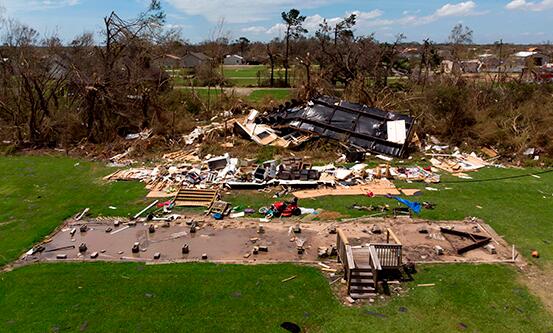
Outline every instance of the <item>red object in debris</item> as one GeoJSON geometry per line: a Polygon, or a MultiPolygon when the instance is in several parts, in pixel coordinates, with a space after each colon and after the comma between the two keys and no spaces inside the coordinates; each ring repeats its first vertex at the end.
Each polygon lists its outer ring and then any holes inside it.
{"type": "Polygon", "coordinates": [[[428,171],[430,172],[431,170],[431,166],[426,166],[428,167],[424,167],[423,170],[428,171]]]}
{"type": "Polygon", "coordinates": [[[369,191],[369,193],[368,191],[366,195],[369,197],[374,197],[375,196],[373,192],[371,191],[369,191]]]}
{"type": "Polygon", "coordinates": [[[289,217],[294,215],[296,216],[301,215],[301,211],[297,203],[297,199],[294,199],[294,201],[288,203],[286,202],[276,202],[271,206],[271,210],[273,214],[274,217],[289,217]]]}
{"type": "Polygon", "coordinates": [[[165,202],[161,202],[157,204],[157,207],[160,208],[167,206],[170,206],[171,205],[171,201],[167,201],[165,202]]]}

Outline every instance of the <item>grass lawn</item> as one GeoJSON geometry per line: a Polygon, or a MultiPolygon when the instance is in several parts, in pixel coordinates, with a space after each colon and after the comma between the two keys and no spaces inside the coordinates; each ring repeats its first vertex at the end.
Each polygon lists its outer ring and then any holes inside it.
{"type": "MultiPolygon", "coordinates": [[[[278,101],[285,101],[290,99],[293,90],[285,88],[273,89],[264,89],[260,88],[252,91],[248,96],[243,96],[246,100],[254,103],[258,103],[268,96],[278,101]]],[[[208,88],[199,87],[194,89],[195,93],[197,93],[198,97],[206,101],[208,97],[208,88]]],[[[222,90],[215,88],[211,88],[210,95],[212,101],[220,96],[222,90]]],[[[182,88],[191,92],[193,89],[186,88],[182,88]]],[[[231,91],[226,91],[225,94],[231,94],[231,91]]]]}
{"type": "Polygon", "coordinates": [[[105,184],[101,181],[101,177],[115,170],[96,163],[80,162],[67,158],[28,156],[24,157],[0,157],[0,193],[3,197],[0,201],[0,266],[15,259],[34,244],[49,234],[67,218],[89,206],[92,215],[125,215],[136,210],[145,203],[142,198],[146,192],[141,183],[124,182],[105,184]],[[115,206],[117,210],[112,210],[108,206],[115,206]]]}
{"type": "Polygon", "coordinates": [[[290,99],[291,97],[292,90],[284,88],[282,89],[263,89],[255,90],[248,96],[248,100],[252,102],[258,103],[268,96],[273,99],[279,101],[285,101],[290,99]]]}
{"type": "MultiPolygon", "coordinates": [[[[240,78],[228,77],[227,79],[231,82],[233,86],[238,87],[254,87],[258,86],[259,82],[258,78],[252,77],[244,77],[240,78]]],[[[261,80],[263,81],[263,77],[261,80]]]]}
{"type": "Polygon", "coordinates": [[[410,290],[405,296],[393,298],[390,302],[369,307],[349,308],[339,304],[318,269],[291,265],[263,265],[255,266],[196,264],[157,265],[99,263],[69,264],[43,264],[24,267],[0,276],[0,332],[284,332],[278,326],[285,321],[295,322],[309,332],[454,332],[458,331],[479,332],[546,332],[553,329],[552,317],[543,309],[538,300],[515,282],[515,271],[509,266],[477,265],[424,266],[416,276],[417,281],[409,284],[410,290]],[[416,287],[416,283],[435,283],[436,287],[416,287]],[[295,274],[295,279],[285,283],[280,281],[295,274]]]}
{"type": "MultiPolygon", "coordinates": [[[[0,332],[188,332],[279,332],[278,324],[286,320],[299,324],[310,332],[456,332],[549,332],[553,330],[553,317],[520,282],[518,272],[511,266],[487,265],[421,265],[408,294],[375,306],[356,308],[343,307],[332,294],[327,282],[316,268],[292,265],[262,265],[256,266],[193,264],[146,266],[142,264],[102,263],[33,264],[0,274],[0,332]],[[416,287],[416,283],[436,283],[435,287],[416,287]],[[293,275],[298,277],[284,284],[279,281],[293,275]]],[[[113,170],[95,163],[79,162],[66,158],[22,156],[0,158],[1,193],[5,196],[0,203],[0,265],[9,262],[50,232],[66,218],[88,206],[94,214],[125,215],[143,207],[145,191],[141,183],[124,182],[104,184],[98,179],[113,170]]],[[[434,185],[440,192],[427,191],[415,200],[437,202],[437,209],[422,212],[422,217],[436,219],[461,219],[467,216],[482,217],[508,240],[515,243],[528,259],[530,249],[537,248],[542,255],[538,262],[552,263],[551,238],[553,234],[551,204],[553,189],[553,173],[543,174],[539,178],[529,177],[491,181],[485,179],[526,174],[531,170],[487,169],[472,174],[478,182],[469,182],[450,177],[443,177],[443,183],[434,185]]],[[[367,214],[347,208],[353,204],[395,203],[389,199],[358,196],[299,201],[303,206],[338,211],[347,217],[367,214]]],[[[264,196],[244,195],[229,197],[235,205],[248,202],[256,208],[274,200],[264,196]]],[[[404,187],[425,187],[413,182],[404,187]]]]}
{"type": "Polygon", "coordinates": [[[217,97],[221,96],[221,92],[220,88],[211,88],[211,89],[200,87],[201,88],[196,88],[192,89],[186,88],[190,93],[195,92],[200,99],[203,99],[207,101],[208,97],[209,96],[212,100],[217,97]]]}
{"type": "Polygon", "coordinates": [[[271,69],[262,65],[254,65],[250,66],[224,66],[224,77],[229,78],[250,77],[248,78],[256,77],[259,71],[263,72],[267,72],[271,69]]]}

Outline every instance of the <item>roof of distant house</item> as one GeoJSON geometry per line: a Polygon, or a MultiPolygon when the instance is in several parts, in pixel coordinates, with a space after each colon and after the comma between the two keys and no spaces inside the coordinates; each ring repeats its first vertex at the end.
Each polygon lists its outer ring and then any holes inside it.
{"type": "Polygon", "coordinates": [[[180,60],[181,58],[175,55],[171,54],[165,54],[165,57],[175,60],[180,60]]]}
{"type": "Polygon", "coordinates": [[[241,59],[244,59],[242,56],[234,54],[230,54],[225,56],[227,57],[225,58],[234,57],[241,59]]]}
{"type": "Polygon", "coordinates": [[[189,55],[190,55],[197,58],[201,60],[210,60],[211,58],[204,54],[205,53],[197,52],[190,52],[189,55]]]}
{"type": "Polygon", "coordinates": [[[401,53],[414,53],[418,52],[418,48],[412,47],[410,48],[406,48],[401,51],[401,53]]]}
{"type": "Polygon", "coordinates": [[[524,58],[532,56],[537,54],[537,52],[531,51],[521,51],[514,54],[515,57],[520,57],[524,58]]]}

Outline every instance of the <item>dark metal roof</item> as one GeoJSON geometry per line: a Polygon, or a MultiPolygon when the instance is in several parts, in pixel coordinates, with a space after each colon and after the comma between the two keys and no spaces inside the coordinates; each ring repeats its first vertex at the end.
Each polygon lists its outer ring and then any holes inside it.
{"type": "Polygon", "coordinates": [[[361,104],[352,103],[327,96],[322,96],[311,101],[305,105],[284,108],[267,116],[258,118],[258,122],[264,123],[275,126],[286,126],[301,130],[318,134],[347,144],[358,149],[369,151],[396,157],[402,157],[405,153],[414,125],[414,118],[410,116],[369,107],[361,104]],[[388,141],[387,121],[405,120],[406,139],[403,144],[388,141]]]}

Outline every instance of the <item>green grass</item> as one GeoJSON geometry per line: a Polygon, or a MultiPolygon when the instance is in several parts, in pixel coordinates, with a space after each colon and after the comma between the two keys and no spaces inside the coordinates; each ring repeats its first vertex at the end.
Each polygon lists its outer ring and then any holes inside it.
{"type": "MultiPolygon", "coordinates": [[[[540,259],[532,261],[539,263],[548,262],[553,264],[553,212],[550,208],[553,203],[553,172],[538,176],[542,178],[527,177],[492,181],[474,182],[465,181],[451,176],[442,176],[442,183],[429,185],[415,183],[395,182],[398,187],[425,189],[426,185],[440,190],[438,191],[423,190],[423,196],[404,197],[414,201],[429,201],[437,204],[435,210],[423,210],[419,217],[435,220],[459,220],[472,216],[482,218],[509,242],[514,244],[529,260],[531,251],[537,249],[540,253],[540,259]]],[[[371,198],[364,196],[342,196],[300,200],[301,206],[339,212],[346,217],[358,217],[373,214],[369,212],[350,209],[353,204],[367,205],[388,204],[394,207],[400,205],[394,200],[381,197],[371,198]]],[[[235,204],[243,204],[248,203],[254,207],[264,206],[274,201],[269,194],[240,192],[227,198],[235,204]]],[[[476,180],[517,176],[527,174],[533,170],[486,168],[470,174],[476,180]]]]}
{"type": "Polygon", "coordinates": [[[269,71],[270,69],[262,65],[258,65],[254,66],[240,67],[236,68],[229,66],[224,66],[224,76],[227,78],[233,78],[246,77],[253,78],[257,77],[258,72],[265,73],[269,71]]]}
{"type": "Polygon", "coordinates": [[[394,298],[388,302],[369,307],[349,308],[339,304],[318,269],[292,265],[261,265],[255,266],[196,264],[157,265],[97,263],[73,264],[45,264],[28,266],[0,275],[0,332],[7,332],[241,332],[284,332],[278,326],[285,321],[295,322],[309,332],[460,332],[460,325],[466,325],[468,332],[545,332],[553,328],[552,317],[545,311],[536,298],[515,282],[515,271],[508,266],[472,265],[426,266],[420,270],[406,295],[394,298]],[[436,283],[435,287],[416,287],[416,283],[436,283]],[[285,283],[280,281],[294,275],[298,277],[285,283]]]}
{"type": "Polygon", "coordinates": [[[221,90],[217,88],[213,88],[209,89],[205,88],[194,88],[193,90],[191,89],[186,89],[191,92],[194,91],[200,99],[202,99],[207,100],[209,96],[209,98],[213,99],[220,96],[221,94],[221,90]]]}
{"type": "Polygon", "coordinates": [[[123,182],[104,184],[100,178],[115,170],[96,163],[80,162],[67,158],[27,156],[24,157],[0,157],[0,194],[2,198],[0,202],[0,266],[15,259],[34,244],[49,234],[66,219],[87,207],[95,215],[126,215],[134,211],[145,203],[141,198],[146,193],[142,184],[134,182],[123,182]],[[108,206],[115,206],[117,210],[112,210],[108,206]]]}
{"type": "MultiPolygon", "coordinates": [[[[349,308],[339,304],[318,269],[293,265],[261,265],[255,266],[196,264],[181,264],[150,266],[139,264],[91,263],[32,264],[0,275],[0,332],[129,332],[173,332],[177,331],[220,332],[280,332],[278,325],[284,321],[296,322],[310,332],[456,332],[548,332],[553,330],[553,318],[538,300],[521,285],[514,267],[493,265],[421,265],[407,294],[370,307],[349,308]],[[416,287],[416,283],[436,283],[435,287],[416,287]],[[293,275],[298,277],[284,284],[279,281],[293,275]]],[[[98,164],[57,157],[20,156],[0,158],[1,193],[0,214],[0,252],[3,264],[12,260],[59,225],[66,218],[89,206],[94,214],[127,215],[143,206],[145,191],[141,183],[125,182],[104,184],[98,179],[112,170],[98,164]],[[108,209],[110,205],[117,206],[117,210],[108,209]]],[[[541,252],[540,262],[551,262],[552,214],[550,210],[553,190],[553,172],[536,178],[528,177],[486,182],[465,182],[453,177],[443,177],[443,183],[434,185],[440,192],[425,191],[424,195],[413,199],[438,203],[436,209],[422,212],[421,217],[435,219],[461,219],[467,216],[482,217],[508,240],[515,243],[527,258],[529,249],[536,248],[541,252]]],[[[325,198],[299,201],[303,206],[337,211],[348,216],[361,216],[367,213],[348,209],[351,204],[396,203],[388,199],[357,196],[325,198]]],[[[485,169],[471,175],[478,180],[527,174],[529,170],[485,169]]],[[[275,200],[266,196],[241,194],[230,198],[233,204],[248,203],[255,208],[275,200]]],[[[402,184],[406,187],[425,187],[425,184],[402,184]]]]}
{"type": "MultiPolygon", "coordinates": [[[[276,88],[274,89],[257,89],[252,91],[248,96],[243,96],[246,100],[254,103],[258,103],[262,101],[265,97],[269,97],[278,101],[285,101],[290,99],[292,95],[293,90],[285,88],[276,88]]],[[[195,88],[194,90],[198,97],[206,101],[208,97],[208,89],[201,87],[199,88],[195,88]]],[[[212,88],[210,92],[210,96],[212,99],[217,98],[221,95],[221,89],[212,88]]],[[[190,92],[193,90],[188,88],[182,88],[190,92]]],[[[227,90],[225,93],[230,94],[227,90]]]]}
{"type": "Polygon", "coordinates": [[[248,100],[252,102],[256,102],[257,103],[263,100],[264,98],[269,97],[278,101],[285,101],[290,99],[291,97],[292,90],[284,88],[282,89],[263,89],[255,90],[248,96],[248,100]]]}
{"type": "MultiPolygon", "coordinates": [[[[252,77],[250,78],[227,78],[231,83],[233,86],[240,87],[255,87],[259,85],[259,81],[256,77],[252,77]]],[[[263,77],[261,80],[263,81],[263,77]]]]}

